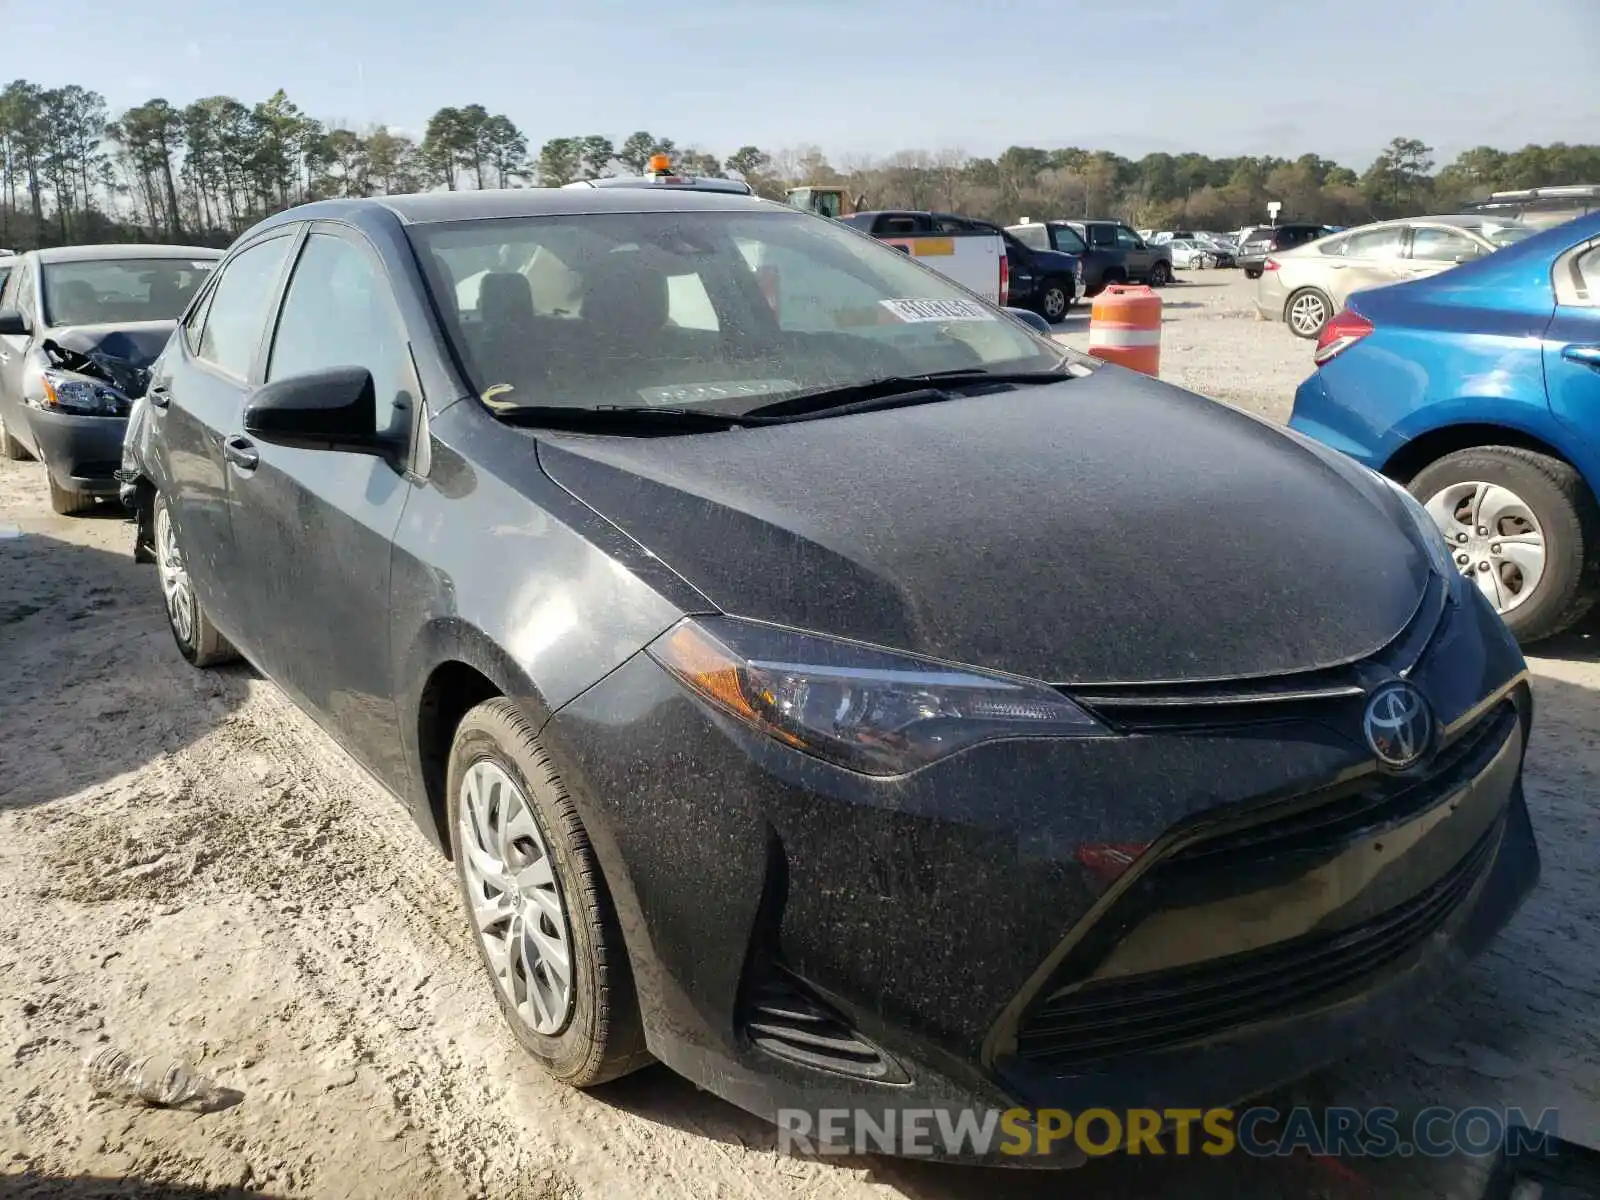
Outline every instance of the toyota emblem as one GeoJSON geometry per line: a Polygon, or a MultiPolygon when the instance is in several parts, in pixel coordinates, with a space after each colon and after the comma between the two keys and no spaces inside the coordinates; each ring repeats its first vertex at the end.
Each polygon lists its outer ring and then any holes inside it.
{"type": "Polygon", "coordinates": [[[1396,770],[1408,769],[1422,759],[1433,743],[1434,719],[1426,700],[1415,686],[1405,680],[1392,680],[1377,687],[1369,694],[1363,717],[1363,732],[1368,746],[1384,766],[1396,770]]]}

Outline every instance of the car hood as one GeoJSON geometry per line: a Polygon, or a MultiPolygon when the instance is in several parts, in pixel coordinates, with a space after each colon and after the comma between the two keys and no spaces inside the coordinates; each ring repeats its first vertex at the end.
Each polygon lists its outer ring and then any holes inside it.
{"type": "Polygon", "coordinates": [[[175,320],[111,325],[62,326],[49,329],[39,339],[40,349],[52,365],[62,369],[105,379],[133,399],[141,396],[148,383],[148,370],[164,349],[176,325],[175,320]]]}
{"type": "Polygon", "coordinates": [[[1371,473],[1235,409],[1121,369],[1107,368],[1062,383],[894,410],[709,434],[631,438],[538,434],[540,463],[553,479],[623,529],[728,613],[1061,683],[1216,680],[1314,669],[1365,657],[1392,640],[1418,608],[1429,568],[1426,554],[1407,531],[1399,503],[1371,473]]]}

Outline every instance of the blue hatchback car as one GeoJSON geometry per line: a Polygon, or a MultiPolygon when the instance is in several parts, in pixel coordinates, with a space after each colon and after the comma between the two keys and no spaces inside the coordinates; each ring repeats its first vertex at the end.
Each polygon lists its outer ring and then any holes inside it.
{"type": "Polygon", "coordinates": [[[1600,594],[1600,261],[1600,213],[1592,213],[1436,276],[1356,294],[1324,328],[1315,350],[1316,372],[1298,388],[1290,426],[1409,487],[1443,530],[1459,569],[1480,588],[1523,644],[1558,633],[1584,616],[1600,594]]]}

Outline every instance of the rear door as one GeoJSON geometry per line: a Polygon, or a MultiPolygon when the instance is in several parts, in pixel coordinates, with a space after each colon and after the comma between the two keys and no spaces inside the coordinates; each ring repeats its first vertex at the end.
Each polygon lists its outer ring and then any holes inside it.
{"type": "Polygon", "coordinates": [[[1553,413],[1586,441],[1594,454],[1600,454],[1600,237],[1576,246],[1557,259],[1553,274],[1556,308],[1544,342],[1544,363],[1549,402],[1553,413]]]}
{"type": "Polygon", "coordinates": [[[147,392],[151,410],[155,485],[163,493],[199,599],[213,621],[244,653],[253,654],[251,631],[242,623],[247,580],[242,580],[230,518],[226,437],[238,426],[261,350],[263,327],[275,299],[298,227],[289,226],[256,240],[228,257],[210,288],[189,311],[147,392]]]}
{"type": "MultiPolygon", "coordinates": [[[[405,464],[366,454],[284,447],[247,436],[240,420],[230,429],[230,441],[242,454],[228,468],[233,531],[249,578],[247,620],[260,666],[323,721],[363,764],[389,782],[405,779],[397,734],[390,641],[389,594],[392,540],[411,486],[405,464]]],[[[422,400],[407,333],[383,258],[361,234],[348,227],[318,224],[299,248],[265,356],[264,382],[332,367],[361,366],[373,373],[378,401],[377,429],[411,430],[422,400]]]]}
{"type": "Polygon", "coordinates": [[[1343,306],[1350,295],[1357,291],[1389,285],[1407,277],[1407,261],[1405,257],[1405,231],[1403,226],[1393,225],[1349,235],[1337,248],[1339,253],[1327,255],[1327,290],[1336,308],[1343,306]]]}

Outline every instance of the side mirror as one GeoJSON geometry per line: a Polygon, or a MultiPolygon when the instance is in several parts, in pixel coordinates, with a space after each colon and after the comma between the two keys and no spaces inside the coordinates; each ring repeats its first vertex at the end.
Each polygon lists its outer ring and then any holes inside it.
{"type": "Polygon", "coordinates": [[[1007,306],[1004,311],[1042,335],[1048,336],[1053,332],[1050,323],[1041,315],[1030,310],[1007,306]]]}
{"type": "Polygon", "coordinates": [[[28,336],[31,332],[31,324],[25,314],[14,308],[0,309],[0,335],[19,336],[28,336]]]}
{"type": "Polygon", "coordinates": [[[285,377],[265,384],[251,396],[243,414],[245,432],[266,442],[299,449],[341,451],[387,457],[403,449],[395,436],[376,428],[375,384],[371,373],[363,367],[339,367],[285,377]]]}

